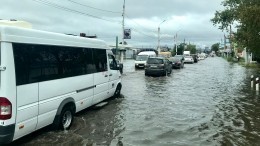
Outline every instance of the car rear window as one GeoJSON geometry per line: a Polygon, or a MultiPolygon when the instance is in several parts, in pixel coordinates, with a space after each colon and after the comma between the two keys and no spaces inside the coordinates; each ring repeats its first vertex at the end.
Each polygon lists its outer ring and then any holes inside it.
{"type": "Polygon", "coordinates": [[[148,64],[163,64],[163,59],[155,58],[149,58],[147,61],[148,64]]]}
{"type": "Polygon", "coordinates": [[[181,59],[179,58],[173,58],[169,61],[179,61],[181,59]]]}

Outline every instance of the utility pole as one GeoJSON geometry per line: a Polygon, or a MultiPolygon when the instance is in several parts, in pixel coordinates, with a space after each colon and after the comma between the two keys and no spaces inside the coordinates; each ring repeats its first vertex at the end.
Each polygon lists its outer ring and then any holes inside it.
{"type": "Polygon", "coordinates": [[[118,36],[116,36],[116,53],[115,54],[117,60],[118,48],[118,36]]]}
{"type": "Polygon", "coordinates": [[[123,5],[123,9],[122,18],[123,16],[122,25],[122,44],[124,47],[124,26],[125,20],[124,22],[125,16],[125,0],[124,1],[123,5]]]}
{"type": "Polygon", "coordinates": [[[177,41],[178,35],[177,35],[180,30],[181,32],[181,29],[179,29],[176,33],[175,37],[174,35],[175,41],[176,53],[175,55],[179,55],[177,53],[177,41]]]}
{"type": "Polygon", "coordinates": [[[160,52],[160,27],[158,25],[158,45],[157,49],[158,51],[158,55],[160,52]]]}
{"type": "Polygon", "coordinates": [[[231,55],[233,58],[233,48],[231,38],[232,31],[231,28],[231,24],[230,27],[230,32],[229,41],[230,45],[231,55]]]}
{"type": "Polygon", "coordinates": [[[163,20],[158,26],[158,49],[157,47],[158,51],[158,54],[160,54],[160,25],[166,21],[167,20],[163,20]]]}
{"type": "Polygon", "coordinates": [[[224,56],[227,57],[226,55],[228,54],[226,51],[226,47],[227,49],[226,44],[226,37],[224,33],[224,56]],[[226,54],[225,55],[225,53],[226,53],[226,54]]]}
{"type": "Polygon", "coordinates": [[[175,36],[175,41],[176,53],[175,55],[179,55],[177,53],[177,32],[175,36]]]}
{"type": "MultiPolygon", "coordinates": [[[[125,27],[124,29],[125,23],[124,25],[125,21],[124,18],[125,20],[125,0],[124,1],[123,5],[123,9],[122,18],[123,16],[122,25],[122,49],[124,49],[124,31],[125,27]]],[[[122,50],[120,54],[121,54],[121,64],[123,61],[124,56],[122,55],[124,55],[122,50]]]]}

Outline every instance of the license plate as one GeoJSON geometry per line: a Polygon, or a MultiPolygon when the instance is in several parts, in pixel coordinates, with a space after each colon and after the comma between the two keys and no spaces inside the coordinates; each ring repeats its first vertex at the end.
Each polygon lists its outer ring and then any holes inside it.
{"type": "Polygon", "coordinates": [[[157,66],[150,66],[153,68],[157,68],[157,66]]]}

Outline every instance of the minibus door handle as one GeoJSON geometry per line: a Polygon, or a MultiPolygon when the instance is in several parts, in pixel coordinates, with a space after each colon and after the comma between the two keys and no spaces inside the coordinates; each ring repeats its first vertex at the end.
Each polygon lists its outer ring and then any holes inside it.
{"type": "Polygon", "coordinates": [[[108,75],[105,75],[105,77],[108,77],[108,75]]]}
{"type": "Polygon", "coordinates": [[[111,76],[112,76],[112,74],[108,75],[111,76]]]}

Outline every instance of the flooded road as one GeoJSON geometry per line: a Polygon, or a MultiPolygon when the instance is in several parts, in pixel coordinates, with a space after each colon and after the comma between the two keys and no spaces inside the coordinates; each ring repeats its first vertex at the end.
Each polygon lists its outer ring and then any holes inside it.
{"type": "Polygon", "coordinates": [[[222,145],[260,145],[260,97],[256,91],[250,89],[250,78],[251,74],[258,74],[258,71],[251,69],[247,69],[237,64],[232,64],[219,57],[212,57],[194,64],[185,64],[184,69],[174,70],[171,75],[164,77],[148,77],[144,75],[144,70],[135,70],[133,60],[126,60],[124,63],[124,71],[122,81],[123,86],[122,93],[122,98],[108,100],[109,104],[101,108],[90,108],[81,112],[76,115],[73,125],[69,131],[52,131],[46,128],[23,138],[11,144],[14,145],[39,145],[43,144],[62,145],[89,145],[134,146],[167,146],[222,145]]]}

